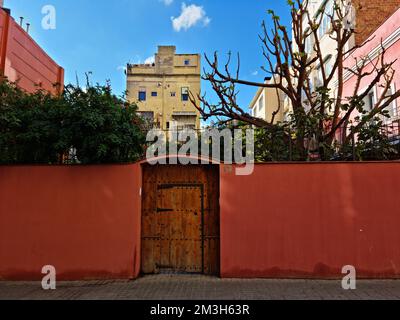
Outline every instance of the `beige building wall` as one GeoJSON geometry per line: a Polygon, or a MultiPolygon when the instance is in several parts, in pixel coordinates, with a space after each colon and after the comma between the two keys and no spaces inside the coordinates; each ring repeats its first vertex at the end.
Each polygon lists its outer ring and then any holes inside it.
{"type": "Polygon", "coordinates": [[[200,129],[200,113],[192,104],[188,98],[189,91],[193,93],[196,97],[200,93],[201,85],[201,80],[200,76],[201,68],[201,56],[198,54],[176,54],[176,46],[159,46],[158,51],[155,55],[155,60],[153,64],[129,64],[127,67],[127,98],[132,103],[137,103],[140,113],[146,118],[154,122],[155,127],[165,130],[170,130],[175,129],[180,130],[186,128],[200,129]]]}
{"type": "Polygon", "coordinates": [[[272,122],[273,113],[278,110],[278,112],[275,116],[274,123],[283,122],[284,108],[283,94],[273,88],[268,88],[260,87],[257,91],[254,97],[249,106],[250,111],[252,116],[263,119],[269,122],[272,122]]]}

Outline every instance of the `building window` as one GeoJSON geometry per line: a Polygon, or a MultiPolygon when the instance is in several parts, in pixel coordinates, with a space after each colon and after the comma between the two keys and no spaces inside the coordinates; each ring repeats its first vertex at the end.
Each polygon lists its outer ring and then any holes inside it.
{"type": "Polygon", "coordinates": [[[311,35],[307,37],[305,41],[305,52],[310,55],[313,51],[313,35],[311,35]]]}
{"type": "Polygon", "coordinates": [[[264,96],[262,95],[259,101],[259,106],[258,106],[260,113],[264,108],[264,96]]]}
{"type": "Polygon", "coordinates": [[[157,97],[158,95],[158,93],[156,92],[152,92],[151,95],[153,97],[157,97]]]}
{"type": "MultiPolygon", "coordinates": [[[[331,26],[331,17],[334,13],[334,8],[332,0],[328,0],[321,8],[321,10],[325,8],[325,11],[321,14],[323,14],[322,20],[320,26],[319,25],[318,35],[320,39],[328,32],[331,26]]],[[[320,19],[319,17],[316,19],[320,19]]]]}
{"type": "Polygon", "coordinates": [[[166,122],[166,128],[169,129],[170,129],[170,122],[166,122]]]}
{"type": "Polygon", "coordinates": [[[139,93],[138,97],[139,101],[146,101],[146,91],[139,91],[139,93]]]}
{"type": "Polygon", "coordinates": [[[375,97],[374,90],[371,90],[363,100],[364,104],[364,110],[368,111],[369,113],[374,108],[375,104],[375,97]]]}
{"type": "Polygon", "coordinates": [[[323,86],[324,83],[323,80],[322,67],[323,69],[324,70],[326,78],[328,78],[330,75],[333,69],[332,61],[331,60],[332,56],[330,55],[328,55],[324,60],[323,68],[320,64],[316,68],[316,74],[314,77],[313,85],[311,85],[317,89],[323,86]]]}
{"type": "Polygon", "coordinates": [[[171,97],[175,97],[176,95],[176,93],[175,92],[171,92],[171,97]]]}
{"type": "Polygon", "coordinates": [[[182,101],[188,101],[189,99],[189,88],[187,87],[182,87],[181,92],[182,101]]]}
{"type": "MultiPolygon", "coordinates": [[[[331,56],[328,56],[325,60],[324,64],[324,68],[327,79],[331,73],[333,69],[332,61],[331,60],[331,56]]],[[[322,78],[322,73],[321,76],[322,78]]]]}
{"type": "MultiPolygon", "coordinates": [[[[396,100],[395,100],[384,110],[387,110],[389,113],[390,118],[393,118],[397,116],[398,115],[397,108],[396,100]]],[[[394,85],[394,83],[388,90],[385,96],[385,98],[387,98],[391,97],[396,91],[394,85]]],[[[387,101],[386,99],[384,100],[387,101]]],[[[389,120],[388,118],[387,120],[389,120]]]]}
{"type": "Polygon", "coordinates": [[[184,61],[185,66],[189,66],[190,64],[190,59],[189,61],[188,59],[184,61]]]}
{"type": "Polygon", "coordinates": [[[322,71],[320,64],[316,69],[316,74],[314,78],[314,85],[315,89],[316,89],[320,88],[323,84],[322,71]]]}

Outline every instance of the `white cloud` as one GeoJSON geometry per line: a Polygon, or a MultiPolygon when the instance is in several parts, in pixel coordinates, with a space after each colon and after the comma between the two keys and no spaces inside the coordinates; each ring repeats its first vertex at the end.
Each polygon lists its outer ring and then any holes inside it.
{"type": "Polygon", "coordinates": [[[147,57],[149,58],[145,59],[144,64],[153,64],[155,62],[155,58],[154,56],[150,56],[152,57],[147,57]]]}
{"type": "Polygon", "coordinates": [[[203,26],[207,26],[212,20],[207,16],[205,11],[202,6],[198,6],[193,4],[188,6],[184,3],[182,3],[181,14],[178,18],[171,17],[174,30],[178,32],[182,30],[187,30],[192,27],[202,22],[203,26]]]}
{"type": "Polygon", "coordinates": [[[257,76],[258,75],[258,71],[257,70],[253,72],[252,73],[253,76],[257,76]]]}
{"type": "Polygon", "coordinates": [[[162,2],[167,6],[171,5],[172,4],[174,0],[160,0],[158,1],[162,2]]]}

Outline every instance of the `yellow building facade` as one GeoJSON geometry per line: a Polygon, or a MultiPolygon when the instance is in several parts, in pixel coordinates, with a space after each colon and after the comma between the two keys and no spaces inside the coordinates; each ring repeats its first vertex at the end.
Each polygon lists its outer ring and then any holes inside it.
{"type": "Polygon", "coordinates": [[[157,128],[167,131],[169,130],[200,129],[200,112],[194,107],[189,98],[189,91],[196,97],[200,93],[201,85],[201,56],[198,54],[176,54],[176,46],[159,46],[158,51],[155,55],[154,63],[150,64],[128,64],[127,69],[127,98],[132,103],[137,103],[140,114],[157,128]]]}

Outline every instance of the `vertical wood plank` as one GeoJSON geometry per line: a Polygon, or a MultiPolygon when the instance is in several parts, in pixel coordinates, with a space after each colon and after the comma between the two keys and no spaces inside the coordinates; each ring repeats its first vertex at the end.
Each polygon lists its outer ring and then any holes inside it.
{"type": "Polygon", "coordinates": [[[219,275],[219,170],[218,166],[191,165],[187,166],[173,165],[161,165],[159,166],[144,166],[143,170],[142,209],[142,273],[157,273],[159,267],[166,267],[175,271],[194,272],[200,273],[202,269],[202,242],[204,246],[204,274],[219,275]],[[203,217],[204,225],[202,226],[201,198],[200,185],[204,187],[204,208],[203,217]],[[158,189],[161,184],[182,185],[194,184],[198,186],[178,186],[170,188],[158,189]],[[157,212],[157,208],[162,209],[171,209],[171,211],[157,212]],[[205,238],[202,240],[202,230],[205,238]]]}

